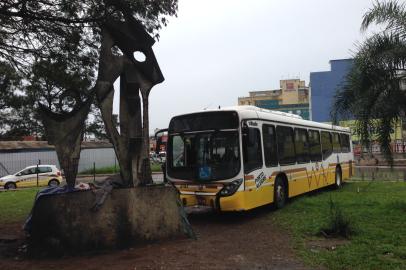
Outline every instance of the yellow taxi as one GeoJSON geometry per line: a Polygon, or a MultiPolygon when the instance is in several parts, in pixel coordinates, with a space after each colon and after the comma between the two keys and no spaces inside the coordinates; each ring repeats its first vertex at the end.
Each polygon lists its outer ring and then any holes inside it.
{"type": "Polygon", "coordinates": [[[35,165],[27,167],[20,171],[12,175],[4,176],[0,178],[0,187],[4,187],[4,189],[15,189],[19,187],[25,187],[46,186],[58,186],[62,182],[62,178],[61,171],[54,165],[35,165]]]}

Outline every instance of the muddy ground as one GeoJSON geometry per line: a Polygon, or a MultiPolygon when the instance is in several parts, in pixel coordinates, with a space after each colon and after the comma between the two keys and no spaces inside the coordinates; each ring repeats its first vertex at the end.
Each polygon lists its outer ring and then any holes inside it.
{"type": "Polygon", "coordinates": [[[292,240],[286,230],[277,226],[274,221],[274,211],[267,206],[259,209],[242,214],[218,214],[211,212],[194,212],[189,215],[189,219],[197,236],[197,240],[189,239],[176,239],[118,251],[107,251],[102,253],[75,257],[66,257],[55,259],[27,259],[21,251],[24,240],[24,235],[21,230],[21,224],[0,224],[0,269],[19,269],[23,270],[34,269],[67,269],[99,270],[108,269],[124,269],[128,270],[145,269],[295,269],[307,269],[297,257],[292,247],[292,240]]]}

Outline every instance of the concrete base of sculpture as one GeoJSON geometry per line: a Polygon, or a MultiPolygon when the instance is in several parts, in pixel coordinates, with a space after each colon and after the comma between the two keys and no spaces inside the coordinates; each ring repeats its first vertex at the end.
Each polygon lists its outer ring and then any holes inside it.
{"type": "Polygon", "coordinates": [[[39,198],[32,212],[32,227],[28,248],[29,253],[33,256],[59,256],[63,254],[81,254],[104,249],[124,248],[158,240],[185,236],[191,230],[179,202],[178,192],[173,188],[166,186],[152,186],[123,189],[114,189],[105,201],[101,208],[96,211],[91,209],[95,202],[95,195],[90,191],[85,191],[45,196],[39,198]]]}

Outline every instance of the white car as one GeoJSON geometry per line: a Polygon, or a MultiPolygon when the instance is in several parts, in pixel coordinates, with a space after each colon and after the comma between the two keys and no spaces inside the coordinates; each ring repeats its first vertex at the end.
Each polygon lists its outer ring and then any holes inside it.
{"type": "Polygon", "coordinates": [[[18,187],[30,187],[41,186],[55,186],[59,185],[62,181],[62,177],[61,172],[55,165],[36,165],[27,167],[20,171],[12,175],[8,175],[0,178],[0,187],[2,186],[6,189],[14,189],[18,187]],[[36,170],[38,166],[38,171],[36,170]]]}
{"type": "Polygon", "coordinates": [[[166,152],[165,151],[161,151],[160,153],[159,151],[159,155],[160,161],[161,163],[165,163],[166,161],[166,152]]]}

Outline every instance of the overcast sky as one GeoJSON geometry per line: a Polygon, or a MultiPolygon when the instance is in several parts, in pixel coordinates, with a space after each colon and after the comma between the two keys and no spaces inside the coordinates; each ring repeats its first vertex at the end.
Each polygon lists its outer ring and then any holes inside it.
{"type": "MultiPolygon", "coordinates": [[[[368,0],[230,0],[179,0],[178,18],[170,18],[169,25],[160,31],[160,40],[153,47],[159,64],[166,80],[152,89],[150,96],[150,130],[167,127],[171,118],[176,115],[203,109],[236,105],[238,97],[247,96],[249,91],[266,90],[279,88],[279,79],[298,78],[306,81],[308,86],[310,72],[329,70],[329,60],[348,58],[352,56],[357,44],[365,39],[367,34],[359,32],[362,16],[372,5],[373,1],[368,0]]],[[[115,112],[119,105],[115,101],[115,112]]]]}

